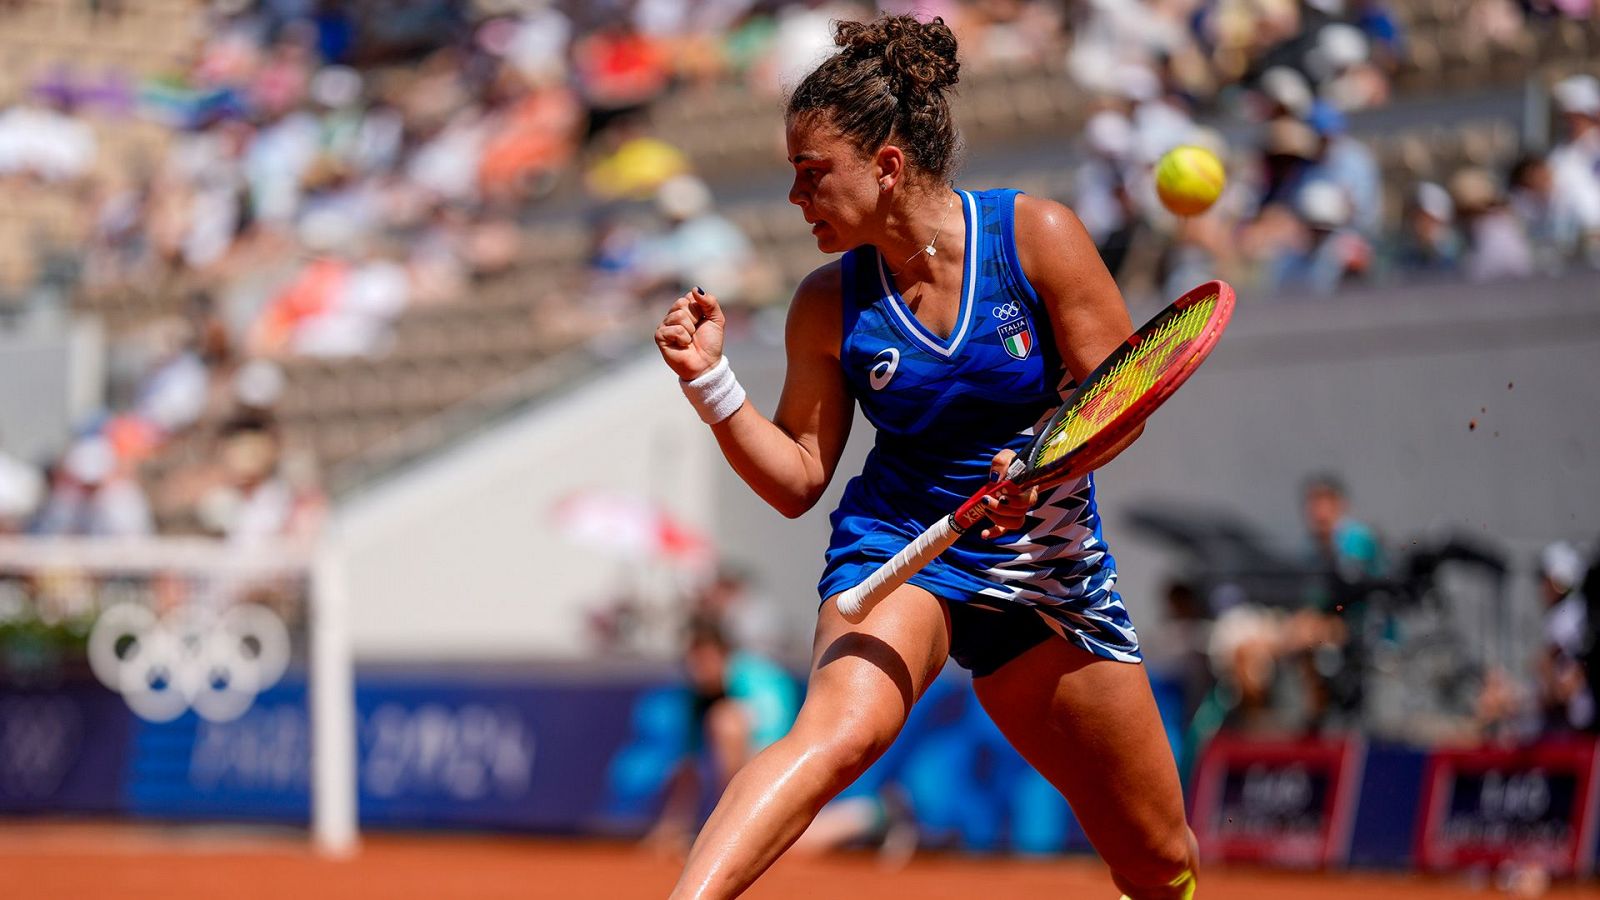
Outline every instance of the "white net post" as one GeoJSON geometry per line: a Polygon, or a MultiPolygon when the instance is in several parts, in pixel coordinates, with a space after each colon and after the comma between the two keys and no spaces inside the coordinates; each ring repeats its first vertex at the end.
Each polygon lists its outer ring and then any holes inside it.
{"type": "Polygon", "coordinates": [[[353,854],[358,844],[356,713],[348,596],[337,540],[331,530],[318,545],[312,563],[311,604],[312,608],[310,697],[312,732],[312,828],[314,845],[321,854],[337,857],[353,854]]]}
{"type": "Polygon", "coordinates": [[[311,833],[317,851],[333,857],[351,854],[357,847],[356,745],[353,665],[348,603],[337,542],[328,538],[313,548],[297,542],[266,542],[241,546],[194,538],[105,539],[0,537],[0,615],[33,616],[41,623],[85,623],[84,657],[95,678],[123,696],[134,714],[152,723],[168,723],[191,711],[212,725],[231,723],[247,715],[261,692],[275,685],[298,656],[305,656],[310,728],[311,833]]]}

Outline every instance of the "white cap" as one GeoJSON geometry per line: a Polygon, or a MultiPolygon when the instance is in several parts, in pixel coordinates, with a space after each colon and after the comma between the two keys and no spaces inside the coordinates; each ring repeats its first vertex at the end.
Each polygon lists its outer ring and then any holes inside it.
{"type": "Polygon", "coordinates": [[[362,76],[353,68],[336,65],[322,68],[312,78],[309,87],[310,97],[319,104],[330,109],[340,109],[353,105],[361,96],[363,85],[362,76]]]}
{"type": "Polygon", "coordinates": [[[1558,541],[1544,547],[1540,556],[1540,573],[1565,590],[1570,590],[1577,586],[1585,571],[1585,566],[1578,550],[1566,541],[1558,541]]]}
{"type": "Polygon", "coordinates": [[[1264,95],[1296,116],[1303,117],[1310,111],[1314,98],[1313,94],[1306,80],[1297,70],[1284,66],[1275,66],[1266,70],[1262,75],[1260,81],[1260,89],[1264,95]]]}
{"type": "Polygon", "coordinates": [[[1431,217],[1446,222],[1454,217],[1454,203],[1448,191],[1442,186],[1433,182],[1423,182],[1418,185],[1416,193],[1416,203],[1418,208],[1431,217]]]}
{"type": "Polygon", "coordinates": [[[1364,33],[1356,26],[1335,22],[1324,27],[1318,32],[1316,47],[1310,60],[1322,77],[1326,78],[1352,66],[1366,61],[1369,55],[1368,42],[1364,33]]]}
{"type": "Polygon", "coordinates": [[[1303,186],[1299,192],[1296,204],[1300,214],[1310,225],[1332,230],[1347,225],[1351,216],[1351,204],[1345,193],[1339,186],[1324,180],[1314,180],[1303,186]]]}
{"type": "Polygon", "coordinates": [[[1552,95],[1556,108],[1562,113],[1592,116],[1600,116],[1600,82],[1594,76],[1583,74],[1566,77],[1552,87],[1552,95]]]}
{"type": "Polygon", "coordinates": [[[63,460],[63,466],[67,474],[77,482],[87,485],[98,485],[113,473],[116,463],[116,454],[111,444],[106,438],[99,436],[83,438],[72,446],[63,460]]]}
{"type": "Polygon", "coordinates": [[[302,216],[296,230],[301,243],[312,253],[327,255],[358,252],[361,248],[363,236],[360,225],[350,214],[336,208],[317,208],[302,216]]]}
{"type": "Polygon", "coordinates": [[[658,187],[656,198],[658,207],[663,214],[673,219],[687,219],[705,212],[711,207],[713,199],[710,190],[704,182],[693,175],[683,174],[669,178],[658,187]]]}
{"type": "Polygon", "coordinates": [[[243,405],[258,408],[268,408],[273,406],[282,395],[286,380],[283,371],[276,363],[263,359],[256,359],[245,364],[234,377],[233,385],[235,397],[243,405]]]}
{"type": "Polygon", "coordinates": [[[1161,92],[1161,84],[1159,76],[1149,66],[1134,62],[1126,62],[1117,68],[1117,84],[1119,93],[1126,99],[1136,102],[1147,102],[1159,96],[1161,92]]]}
{"type": "Polygon", "coordinates": [[[1133,126],[1127,117],[1117,111],[1103,110],[1092,115],[1085,125],[1085,134],[1089,147],[1095,152],[1107,157],[1118,158],[1124,157],[1133,150],[1135,137],[1133,126]]]}
{"type": "Polygon", "coordinates": [[[37,508],[44,496],[45,484],[42,476],[35,468],[0,454],[0,520],[25,518],[37,508]]]}

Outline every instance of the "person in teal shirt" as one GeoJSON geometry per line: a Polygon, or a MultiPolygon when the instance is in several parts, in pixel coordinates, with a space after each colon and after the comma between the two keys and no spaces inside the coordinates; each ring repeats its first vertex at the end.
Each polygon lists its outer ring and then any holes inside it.
{"type": "Polygon", "coordinates": [[[1314,574],[1302,613],[1319,619],[1318,632],[1324,636],[1305,659],[1310,691],[1311,728],[1316,731],[1334,725],[1352,725],[1361,712],[1370,610],[1367,597],[1373,582],[1385,575],[1387,564],[1381,543],[1372,528],[1350,516],[1348,494],[1340,478],[1330,474],[1318,474],[1307,479],[1303,492],[1303,511],[1311,546],[1309,562],[1314,574]]]}
{"type": "Polygon", "coordinates": [[[784,736],[793,724],[801,702],[797,682],[782,666],[758,654],[736,648],[717,621],[699,617],[689,623],[684,664],[688,678],[685,713],[690,717],[687,750],[667,780],[662,814],[645,840],[663,849],[678,852],[686,850],[709,786],[711,796],[719,796],[737,771],[758,752],[784,736]]]}

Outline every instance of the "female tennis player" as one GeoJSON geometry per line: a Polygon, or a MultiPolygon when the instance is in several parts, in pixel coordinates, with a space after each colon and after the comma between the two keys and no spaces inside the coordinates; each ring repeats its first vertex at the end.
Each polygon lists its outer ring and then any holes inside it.
{"type": "Polygon", "coordinates": [[[656,344],[735,470],[760,496],[788,517],[813,507],[833,476],[858,402],[877,431],[875,447],[833,513],[807,697],[793,729],[738,772],[695,842],[673,897],[732,897],[746,889],[796,840],[823,805],[862,773],[895,739],[909,711],[949,656],[971,671],[979,701],[1018,751],[1065,795],[1121,890],[1132,900],[1186,900],[1195,894],[1196,850],[1185,817],[1178,776],[1140,660],[1138,642],[1115,586],[1115,564],[1102,538],[1091,477],[990,504],[990,527],[965,536],[852,626],[833,601],[999,472],[1062,398],[1133,331],[1125,303],[1076,216],[1058,204],[1006,191],[953,190],[949,180],[957,140],[945,92],[957,81],[956,40],[942,21],[889,15],[869,22],[836,22],[837,52],[803,80],[786,104],[786,146],[795,174],[789,197],[810,224],[820,250],[845,254],[807,276],[795,293],[786,329],[787,375],[775,415],[769,420],[748,403],[722,351],[725,318],[714,296],[697,289],[676,301],[655,334],[656,344]]]}

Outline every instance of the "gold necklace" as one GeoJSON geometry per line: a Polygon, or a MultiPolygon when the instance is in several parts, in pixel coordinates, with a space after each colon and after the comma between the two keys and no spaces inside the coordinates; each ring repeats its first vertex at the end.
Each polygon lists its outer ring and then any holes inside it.
{"type": "Polygon", "coordinates": [[[936,249],[935,244],[944,224],[947,220],[954,199],[952,195],[947,201],[946,208],[932,237],[926,246],[913,253],[902,265],[903,270],[918,254],[924,254],[930,257],[936,256],[936,249]]]}

